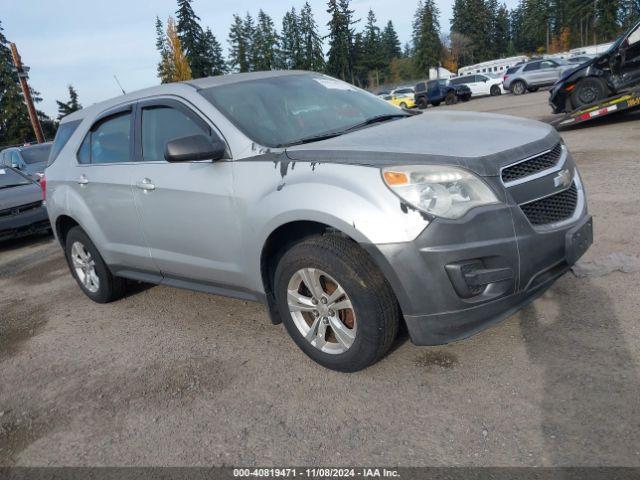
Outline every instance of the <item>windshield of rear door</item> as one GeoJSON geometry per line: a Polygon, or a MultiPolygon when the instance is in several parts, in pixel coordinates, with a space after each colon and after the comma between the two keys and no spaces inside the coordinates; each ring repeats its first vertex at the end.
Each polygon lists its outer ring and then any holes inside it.
{"type": "Polygon", "coordinates": [[[323,75],[284,75],[275,77],[244,81],[204,89],[199,92],[217,108],[236,126],[253,141],[268,147],[280,147],[294,144],[303,139],[346,130],[375,117],[386,115],[402,115],[402,110],[373,95],[349,84],[323,75]]]}
{"type": "Polygon", "coordinates": [[[28,147],[21,149],[21,155],[26,164],[30,164],[47,162],[51,148],[51,144],[44,145],[40,145],[28,147]]]}
{"type": "Polygon", "coordinates": [[[14,186],[25,185],[32,183],[31,181],[26,178],[22,175],[9,168],[4,168],[0,166],[0,189],[14,186]]]}

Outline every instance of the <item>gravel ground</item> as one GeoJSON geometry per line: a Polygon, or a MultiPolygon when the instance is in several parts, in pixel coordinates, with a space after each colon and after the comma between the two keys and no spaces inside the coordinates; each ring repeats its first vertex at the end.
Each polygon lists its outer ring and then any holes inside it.
{"type": "MultiPolygon", "coordinates": [[[[599,275],[597,269],[581,279],[568,273],[540,299],[516,315],[470,339],[443,347],[416,347],[404,338],[383,361],[358,374],[341,374],[325,370],[307,359],[287,336],[282,326],[271,326],[264,307],[257,304],[163,287],[137,287],[127,298],[109,305],[95,305],[80,292],[68,272],[59,246],[48,237],[39,237],[0,245],[0,465],[393,465],[410,466],[477,465],[481,466],[640,465],[640,324],[640,272],[599,275]]],[[[607,262],[613,252],[640,257],[638,126],[639,115],[562,133],[581,169],[595,221],[596,240],[582,262],[607,262]]],[[[499,112],[549,121],[546,91],[517,97],[511,95],[475,100],[449,108],[499,112]]]]}

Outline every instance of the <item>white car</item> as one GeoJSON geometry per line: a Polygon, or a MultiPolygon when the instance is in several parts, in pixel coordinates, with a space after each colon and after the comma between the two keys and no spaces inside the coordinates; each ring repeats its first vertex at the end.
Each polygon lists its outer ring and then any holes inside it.
{"type": "Polygon", "coordinates": [[[412,99],[416,98],[415,97],[415,92],[413,87],[400,87],[391,91],[390,95],[393,97],[393,96],[400,97],[405,97],[403,96],[409,97],[412,99]]]}
{"type": "Polygon", "coordinates": [[[476,97],[488,95],[494,96],[501,95],[505,91],[502,84],[503,82],[502,78],[491,77],[491,76],[480,74],[472,74],[453,78],[449,81],[453,85],[458,85],[465,84],[471,89],[472,97],[476,97]]]}

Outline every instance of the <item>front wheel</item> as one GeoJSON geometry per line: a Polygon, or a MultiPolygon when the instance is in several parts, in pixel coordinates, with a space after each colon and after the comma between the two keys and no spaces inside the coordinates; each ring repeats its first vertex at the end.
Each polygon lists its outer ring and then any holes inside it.
{"type": "Polygon", "coordinates": [[[446,95],[445,100],[445,104],[448,105],[452,105],[456,103],[458,99],[456,94],[454,92],[450,92],[446,95]]]}
{"type": "Polygon", "coordinates": [[[512,86],[512,91],[514,95],[521,95],[525,93],[526,91],[526,85],[521,81],[516,81],[512,86]]]}
{"type": "Polygon", "coordinates": [[[407,104],[405,102],[401,102],[399,106],[401,107],[399,108],[406,109],[407,109],[407,104]]]}
{"type": "Polygon", "coordinates": [[[574,109],[582,107],[586,105],[600,101],[607,97],[609,92],[607,86],[604,81],[599,78],[588,77],[579,81],[572,91],[571,98],[571,103],[574,109]]]}
{"type": "Polygon", "coordinates": [[[70,269],[73,276],[84,293],[92,300],[98,303],[107,303],[121,298],[125,292],[125,280],[112,275],[94,244],[80,227],[74,227],[69,232],[65,241],[65,256],[70,269]]]}
{"type": "Polygon", "coordinates": [[[426,109],[428,106],[428,101],[426,98],[422,97],[420,97],[417,102],[417,105],[419,109],[426,109]]]}
{"type": "Polygon", "coordinates": [[[274,278],[274,289],[281,318],[288,332],[295,342],[311,359],[328,368],[339,371],[350,372],[360,370],[376,362],[388,351],[397,334],[400,314],[396,299],[390,287],[366,252],[351,240],[337,235],[324,235],[309,238],[295,245],[284,254],[277,267],[274,278]]]}

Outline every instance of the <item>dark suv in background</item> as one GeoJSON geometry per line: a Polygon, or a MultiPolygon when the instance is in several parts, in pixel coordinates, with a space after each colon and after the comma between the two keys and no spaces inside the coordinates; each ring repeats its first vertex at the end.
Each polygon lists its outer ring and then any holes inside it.
{"type": "Polygon", "coordinates": [[[425,82],[419,82],[415,88],[415,101],[417,106],[422,109],[427,108],[429,103],[437,107],[444,101],[448,105],[456,103],[460,100],[467,101],[471,98],[471,91],[469,87],[463,84],[457,85],[452,85],[447,79],[438,79],[425,82]]]}

